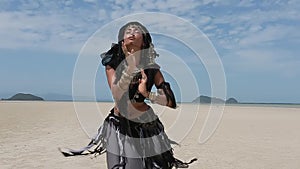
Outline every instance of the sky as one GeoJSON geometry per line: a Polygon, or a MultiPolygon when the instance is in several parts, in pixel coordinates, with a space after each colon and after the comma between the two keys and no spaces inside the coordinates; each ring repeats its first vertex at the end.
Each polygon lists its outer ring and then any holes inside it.
{"type": "Polygon", "coordinates": [[[133,19],[144,24],[152,34],[155,47],[160,55],[157,60],[165,77],[171,84],[179,101],[188,102],[200,95],[206,95],[214,97],[236,98],[240,102],[279,103],[300,103],[300,54],[300,4],[295,0],[270,0],[258,1],[229,0],[225,1],[217,0],[167,0],[163,1],[149,0],[136,1],[118,0],[66,0],[56,1],[32,0],[0,0],[0,98],[6,98],[20,92],[41,95],[51,94],[72,95],[78,95],[82,97],[89,97],[93,95],[100,100],[111,100],[111,96],[99,55],[109,48],[111,44],[116,42],[118,29],[129,20],[133,19]]]}

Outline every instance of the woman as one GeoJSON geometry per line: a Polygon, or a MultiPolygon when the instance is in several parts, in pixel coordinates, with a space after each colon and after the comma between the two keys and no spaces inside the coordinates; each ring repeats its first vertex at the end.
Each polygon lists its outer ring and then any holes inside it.
{"type": "Polygon", "coordinates": [[[99,128],[97,136],[92,140],[88,146],[81,150],[77,151],[71,150],[61,152],[66,156],[92,154],[102,154],[106,149],[107,159],[107,167],[110,169],[118,168],[127,169],[169,169],[174,167],[179,168],[187,168],[189,164],[197,159],[193,159],[190,163],[185,163],[175,158],[170,144],[176,142],[170,141],[164,131],[164,127],[149,105],[144,102],[145,99],[158,104],[176,109],[176,103],[174,95],[170,87],[169,83],[165,82],[164,78],[159,69],[160,67],[153,61],[157,55],[154,49],[151,37],[147,29],[141,24],[137,22],[130,22],[123,26],[119,31],[118,40],[118,44],[113,44],[110,50],[102,54],[102,63],[105,67],[107,81],[111,90],[115,103],[115,105],[111,112],[105,120],[104,124],[99,128]],[[150,92],[153,85],[157,87],[157,92],[150,92]],[[97,146],[91,152],[92,146],[97,146]],[[89,150],[87,154],[85,150],[89,150]]]}

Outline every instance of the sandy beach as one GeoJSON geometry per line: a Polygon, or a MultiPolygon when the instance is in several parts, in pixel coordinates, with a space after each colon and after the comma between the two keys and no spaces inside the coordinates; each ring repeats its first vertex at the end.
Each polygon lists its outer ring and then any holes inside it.
{"type": "MultiPolygon", "coordinates": [[[[182,160],[187,161],[195,157],[199,160],[191,165],[190,169],[300,169],[300,106],[280,106],[270,105],[266,106],[246,105],[235,105],[225,106],[223,116],[217,129],[209,140],[202,144],[198,141],[200,133],[209,109],[209,105],[180,104],[179,109],[175,110],[154,105],[153,106],[165,126],[166,131],[170,138],[179,142],[181,146],[174,146],[175,156],[182,160]],[[193,113],[197,107],[197,114],[193,113]]],[[[57,148],[61,147],[80,148],[89,142],[89,134],[96,130],[95,125],[97,125],[98,115],[94,116],[95,111],[93,107],[97,107],[101,116],[105,116],[113,105],[112,103],[79,103],[75,110],[73,102],[18,102],[0,101],[0,163],[1,169],[31,168],[49,168],[53,169],[72,168],[76,169],[83,168],[95,169],[106,168],[105,155],[94,158],[90,156],[71,157],[67,158],[61,155],[57,148]],[[89,118],[83,119],[85,109],[89,118]],[[93,119],[89,127],[86,122],[93,119]]]]}

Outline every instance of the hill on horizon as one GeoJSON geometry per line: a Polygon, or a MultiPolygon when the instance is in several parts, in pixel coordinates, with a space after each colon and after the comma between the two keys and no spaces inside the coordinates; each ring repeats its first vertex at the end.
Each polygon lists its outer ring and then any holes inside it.
{"type": "Polygon", "coordinates": [[[226,100],[220,99],[221,98],[211,97],[202,95],[198,97],[191,102],[196,103],[216,103],[223,104],[221,103],[231,104],[235,104],[240,103],[234,98],[230,98],[226,100]]]}
{"type": "Polygon", "coordinates": [[[41,97],[36,96],[31,94],[19,93],[18,93],[13,96],[7,99],[2,98],[2,100],[25,100],[32,101],[36,100],[39,101],[43,101],[45,100],[41,97]]]}

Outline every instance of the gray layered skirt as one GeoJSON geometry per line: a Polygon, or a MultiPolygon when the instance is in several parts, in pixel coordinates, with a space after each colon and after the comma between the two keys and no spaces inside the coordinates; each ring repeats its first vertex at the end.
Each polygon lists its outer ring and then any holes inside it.
{"type": "Polygon", "coordinates": [[[152,108],[149,108],[147,112],[143,113],[140,117],[134,119],[130,119],[116,115],[115,114],[113,108],[110,113],[106,118],[102,126],[99,128],[97,136],[93,138],[87,146],[79,150],[73,150],[69,149],[65,150],[60,150],[66,157],[70,156],[94,154],[95,156],[106,152],[107,162],[107,167],[110,169],[161,169],[182,168],[188,168],[189,164],[196,160],[195,158],[188,163],[182,162],[174,157],[171,145],[172,144],[176,143],[168,138],[164,130],[164,126],[159,119],[153,112],[152,108]]]}

